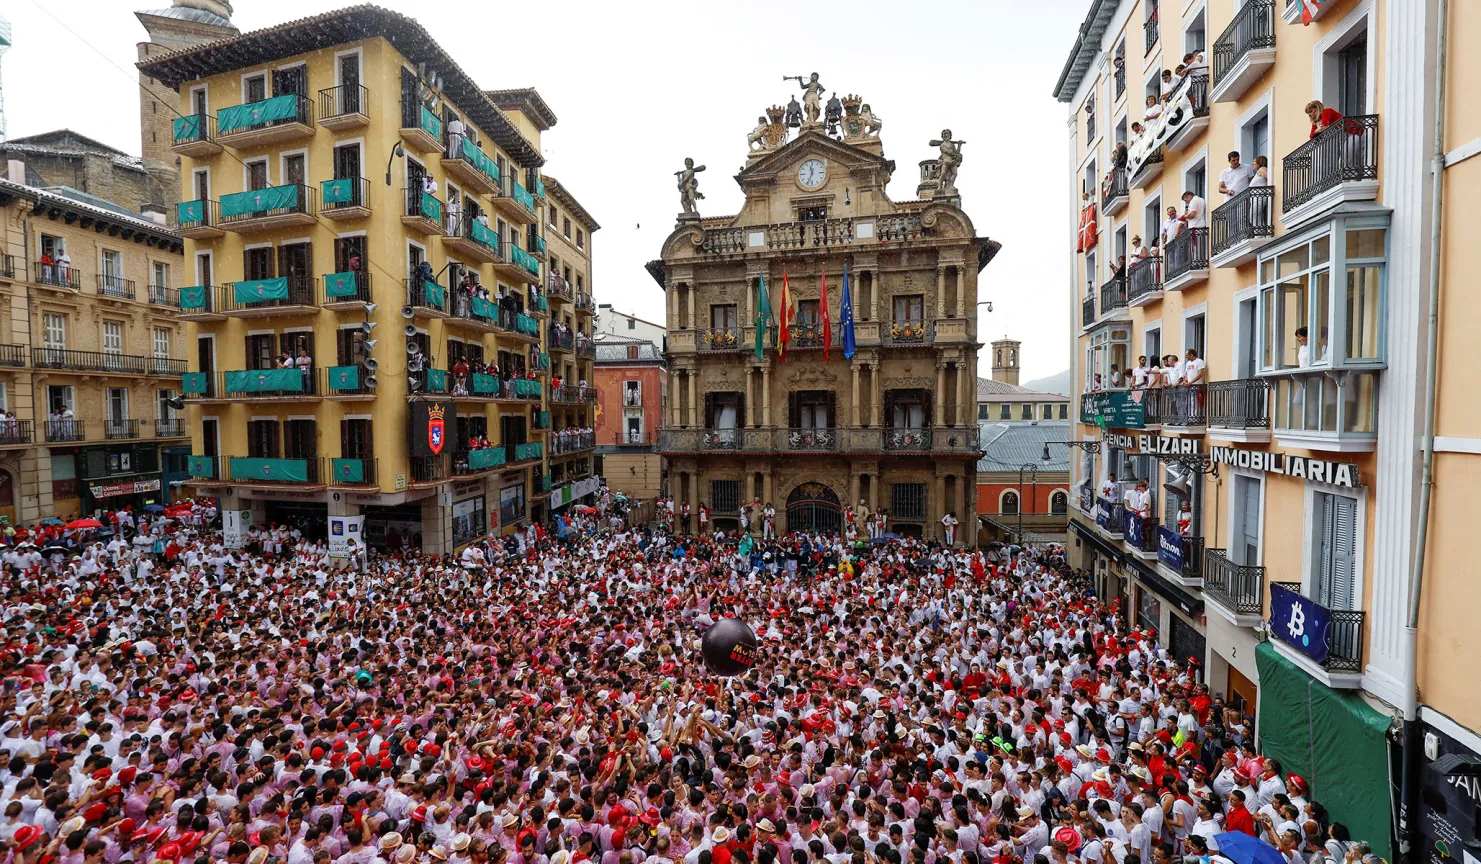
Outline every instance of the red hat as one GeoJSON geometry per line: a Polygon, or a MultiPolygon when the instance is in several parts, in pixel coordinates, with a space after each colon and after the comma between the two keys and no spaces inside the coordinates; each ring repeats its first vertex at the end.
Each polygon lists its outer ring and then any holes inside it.
{"type": "Polygon", "coordinates": [[[17,850],[25,850],[41,838],[43,833],[42,829],[34,825],[26,824],[16,829],[12,836],[12,842],[17,850]]]}
{"type": "Polygon", "coordinates": [[[428,743],[423,749],[426,755],[436,758],[441,755],[441,750],[440,746],[434,742],[432,743],[428,743]]]}
{"type": "Polygon", "coordinates": [[[137,826],[136,820],[132,818],[126,818],[117,823],[117,832],[126,839],[132,835],[137,826]]]}
{"type": "Polygon", "coordinates": [[[86,821],[90,823],[102,821],[107,811],[107,807],[104,802],[98,801],[88,806],[83,812],[83,816],[86,821]]]}
{"type": "Polygon", "coordinates": [[[1290,773],[1287,778],[1287,785],[1289,790],[1298,790],[1303,793],[1309,788],[1306,780],[1301,776],[1295,773],[1290,773]]]}
{"type": "Polygon", "coordinates": [[[332,748],[335,752],[341,752],[345,751],[347,746],[345,740],[340,738],[333,743],[332,748]]]}
{"type": "Polygon", "coordinates": [[[160,826],[149,829],[145,835],[145,839],[148,844],[152,845],[159,842],[165,835],[168,830],[164,827],[160,826]]]}
{"type": "Polygon", "coordinates": [[[625,828],[616,828],[612,833],[611,838],[611,842],[614,849],[620,850],[625,844],[625,828]]]}
{"type": "Polygon", "coordinates": [[[1063,843],[1067,846],[1070,853],[1076,852],[1079,848],[1081,844],[1081,838],[1078,832],[1072,826],[1063,826],[1054,832],[1053,838],[1063,843]]]}
{"type": "Polygon", "coordinates": [[[386,757],[382,757],[378,763],[380,770],[391,770],[394,764],[390,758],[386,757]]]}
{"type": "Polygon", "coordinates": [[[107,781],[112,775],[111,768],[103,767],[96,770],[90,775],[92,780],[99,781],[107,781]]]}
{"type": "Polygon", "coordinates": [[[323,747],[319,746],[314,746],[310,752],[311,759],[316,761],[322,759],[325,754],[323,747]]]}
{"type": "Polygon", "coordinates": [[[660,759],[665,762],[670,761],[673,756],[673,752],[671,748],[667,746],[660,748],[660,759]]]}
{"type": "Polygon", "coordinates": [[[651,827],[656,826],[660,820],[660,815],[657,807],[649,807],[639,818],[642,823],[651,827]]]}
{"type": "Polygon", "coordinates": [[[1108,749],[1103,747],[1097,750],[1095,756],[1097,761],[1109,763],[1111,760],[1108,749]]]}
{"type": "Polygon", "coordinates": [[[117,780],[120,785],[127,785],[132,783],[136,779],[138,771],[136,767],[132,766],[128,766],[118,771],[117,780]]]}
{"type": "Polygon", "coordinates": [[[412,811],[410,819],[417,824],[422,824],[426,822],[427,816],[427,809],[426,805],[419,805],[412,811]]]}
{"type": "Polygon", "coordinates": [[[158,858],[168,860],[178,860],[182,854],[178,843],[171,842],[164,845],[155,853],[158,858]]]}

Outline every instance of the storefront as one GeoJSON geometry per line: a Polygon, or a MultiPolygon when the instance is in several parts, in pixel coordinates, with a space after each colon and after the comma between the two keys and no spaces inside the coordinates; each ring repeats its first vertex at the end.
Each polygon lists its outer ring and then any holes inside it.
{"type": "Polygon", "coordinates": [[[486,496],[481,493],[454,501],[452,507],[452,523],[453,543],[455,547],[464,545],[482,537],[487,533],[487,519],[486,496]]]}
{"type": "Polygon", "coordinates": [[[1205,665],[1206,642],[1203,630],[1204,601],[1165,577],[1155,565],[1133,559],[1128,561],[1130,571],[1135,575],[1138,599],[1138,625],[1145,627],[1156,627],[1159,643],[1165,646],[1179,662],[1187,662],[1190,658],[1196,660],[1200,670],[1205,665]]]}
{"type": "Polygon", "coordinates": [[[404,548],[420,550],[422,546],[423,522],[421,502],[413,502],[395,506],[362,505],[360,514],[365,516],[364,532],[366,543],[372,548],[393,551],[404,548]]]}
{"type": "Polygon", "coordinates": [[[59,453],[53,453],[53,485],[71,469],[78,502],[78,512],[87,513],[131,507],[136,513],[149,504],[164,503],[166,499],[160,468],[160,450],[153,445],[122,445],[118,446],[79,449],[69,458],[59,453]]]}
{"type": "Polygon", "coordinates": [[[1122,610],[1131,610],[1130,577],[1124,568],[1126,556],[1105,540],[1099,537],[1094,528],[1088,527],[1076,521],[1072,521],[1072,536],[1078,548],[1080,559],[1080,566],[1090,574],[1095,594],[1108,602],[1117,601],[1122,610]]]}
{"type": "Polygon", "coordinates": [[[328,506],[322,501],[300,501],[264,500],[265,525],[277,525],[297,528],[307,539],[322,540],[327,537],[328,506]]]}
{"type": "Polygon", "coordinates": [[[575,482],[558,487],[552,491],[550,498],[550,508],[553,512],[593,494],[600,488],[600,478],[596,476],[591,476],[575,482]]]}
{"type": "Polygon", "coordinates": [[[97,509],[118,510],[130,506],[136,513],[149,504],[163,503],[162,480],[159,472],[149,474],[131,475],[120,478],[110,477],[100,480],[88,480],[82,488],[82,498],[89,513],[97,509]]]}
{"type": "Polygon", "coordinates": [[[522,479],[513,484],[504,486],[500,491],[499,506],[499,528],[504,529],[519,523],[526,518],[526,494],[525,485],[522,479]]]}

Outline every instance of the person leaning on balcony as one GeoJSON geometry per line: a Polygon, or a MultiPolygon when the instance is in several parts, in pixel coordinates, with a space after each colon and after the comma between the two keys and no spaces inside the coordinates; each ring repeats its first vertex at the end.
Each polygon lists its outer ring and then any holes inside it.
{"type": "Polygon", "coordinates": [[[447,124],[448,140],[448,156],[454,158],[460,157],[463,138],[466,133],[466,127],[458,116],[454,115],[447,124]]]}
{"type": "Polygon", "coordinates": [[[1206,201],[1192,190],[1187,190],[1181,195],[1184,203],[1184,211],[1178,218],[1190,229],[1207,228],[1207,208],[1206,201]]]}
{"type": "Polygon", "coordinates": [[[1182,370],[1184,384],[1192,385],[1205,383],[1206,362],[1200,358],[1198,352],[1188,348],[1182,370]]]}
{"type": "Polygon", "coordinates": [[[1306,368],[1310,366],[1311,362],[1309,340],[1309,332],[1307,327],[1303,326],[1297,328],[1294,332],[1294,336],[1298,346],[1297,355],[1297,364],[1298,368],[1306,368]]]}
{"type": "Polygon", "coordinates": [[[1321,132],[1342,120],[1344,116],[1336,109],[1325,105],[1319,100],[1311,100],[1305,107],[1305,112],[1311,122],[1309,138],[1314,138],[1321,132]]]}
{"type": "Polygon", "coordinates": [[[1118,364],[1112,363],[1110,371],[1110,386],[1113,388],[1121,388],[1125,386],[1125,378],[1118,364]]]}
{"type": "Polygon", "coordinates": [[[71,259],[64,247],[58,253],[55,260],[58,279],[63,283],[71,283],[71,259]]]}
{"type": "Polygon", "coordinates": [[[1138,480],[1133,488],[1129,489],[1124,493],[1123,504],[1126,510],[1138,518],[1145,518],[1150,515],[1151,499],[1146,480],[1138,480]]]}
{"type": "Polygon", "coordinates": [[[1165,249],[1169,243],[1176,238],[1185,226],[1183,221],[1179,217],[1176,206],[1170,205],[1166,209],[1166,219],[1161,227],[1160,246],[1165,249]]]}
{"type": "Polygon", "coordinates": [[[1149,370],[1147,366],[1147,359],[1146,355],[1139,355],[1137,365],[1130,371],[1131,377],[1131,388],[1137,390],[1144,389],[1147,385],[1149,370]]]}
{"type": "Polygon", "coordinates": [[[1236,150],[1227,154],[1228,166],[1221,172],[1218,189],[1220,193],[1231,197],[1239,194],[1251,185],[1255,170],[1251,165],[1242,164],[1240,152],[1236,150]]]}
{"type": "Polygon", "coordinates": [[[1142,241],[1141,235],[1134,235],[1131,240],[1130,261],[1134,264],[1150,256],[1149,251],[1142,241]]]}
{"type": "Polygon", "coordinates": [[[1164,69],[1160,77],[1160,97],[1162,102],[1165,103],[1169,101],[1172,93],[1180,81],[1184,70],[1180,64],[1177,71],[1179,77],[1175,78],[1172,70],[1164,69]]]}
{"type": "Polygon", "coordinates": [[[1160,116],[1162,112],[1162,105],[1157,96],[1148,93],[1145,100],[1146,110],[1144,114],[1144,121],[1149,124],[1160,116]]]}
{"type": "Polygon", "coordinates": [[[1180,502],[1179,509],[1176,519],[1176,526],[1179,535],[1183,537],[1190,536],[1192,520],[1191,504],[1187,498],[1183,498],[1180,502]]]}

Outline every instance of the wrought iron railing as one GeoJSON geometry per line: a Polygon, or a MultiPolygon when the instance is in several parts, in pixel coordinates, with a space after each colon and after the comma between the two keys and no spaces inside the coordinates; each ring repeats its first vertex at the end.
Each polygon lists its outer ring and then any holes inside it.
{"type": "Polygon", "coordinates": [[[1186,228],[1168,243],[1165,250],[1166,264],[1164,284],[1172,281],[1188,273],[1208,269],[1208,228],[1186,228]]]}
{"type": "Polygon", "coordinates": [[[33,424],[31,420],[13,419],[0,419],[0,445],[9,445],[30,444],[33,440],[33,424]]]}
{"type": "Polygon", "coordinates": [[[1100,287],[1098,309],[1100,315],[1104,316],[1118,309],[1126,308],[1128,300],[1125,273],[1114,275],[1100,287]]]}
{"type": "Polygon", "coordinates": [[[1282,164],[1282,212],[1289,212],[1343,183],[1376,179],[1378,174],[1379,115],[1346,116],[1312,138],[1285,157],[1282,164]]]}
{"type": "Polygon", "coordinates": [[[830,452],[838,449],[839,437],[837,430],[825,428],[790,428],[782,432],[781,449],[796,452],[830,452]]]}
{"type": "Polygon", "coordinates": [[[1098,497],[1095,506],[1095,519],[1098,526],[1109,533],[1120,535],[1125,531],[1125,516],[1124,503],[1120,500],[1103,497],[1098,497]]]}
{"type": "Polygon", "coordinates": [[[336,177],[320,182],[320,213],[329,214],[341,210],[368,209],[370,202],[370,182],[364,177],[336,177]]]}
{"type": "Polygon", "coordinates": [[[1128,180],[1125,166],[1112,168],[1102,183],[1101,198],[1102,207],[1106,209],[1110,208],[1112,202],[1118,199],[1124,199],[1128,197],[1128,180]]]}
{"type": "Polygon", "coordinates": [[[72,442],[86,440],[84,420],[72,418],[65,419],[48,419],[45,424],[46,440],[50,442],[72,442]]]}
{"type": "Polygon", "coordinates": [[[1087,327],[1094,323],[1096,316],[1096,297],[1095,299],[1093,288],[1087,288],[1088,293],[1082,302],[1082,325],[1087,327]]]}
{"type": "Polygon", "coordinates": [[[378,487],[378,459],[366,457],[337,457],[330,459],[330,485],[338,487],[378,487]]]}
{"type": "Polygon", "coordinates": [[[28,353],[27,346],[18,344],[0,344],[0,366],[6,366],[16,368],[20,368],[26,365],[28,353]]]}
{"type": "Polygon", "coordinates": [[[1130,180],[1130,185],[1138,185],[1142,179],[1151,176],[1153,172],[1159,170],[1165,159],[1164,149],[1160,146],[1155,152],[1147,156],[1140,164],[1130,180]]]}
{"type": "Polygon", "coordinates": [[[55,287],[76,290],[80,290],[81,272],[78,268],[74,266],[36,261],[33,265],[33,279],[39,284],[55,287]]]}
{"type": "Polygon", "coordinates": [[[1156,516],[1139,516],[1133,512],[1124,510],[1125,526],[1122,533],[1124,542],[1141,552],[1153,554],[1158,552],[1160,542],[1159,521],[1156,516]]]}
{"type": "Polygon", "coordinates": [[[567,432],[555,433],[549,436],[549,441],[552,455],[559,455],[577,452],[591,449],[595,447],[595,432],[567,432]]]}
{"type": "Polygon", "coordinates": [[[340,85],[319,90],[319,114],[320,122],[348,115],[368,115],[370,102],[367,87],[363,85],[340,85]]]}
{"type": "Polygon", "coordinates": [[[1160,388],[1150,392],[1157,392],[1162,400],[1159,412],[1161,425],[1179,427],[1202,427],[1206,425],[1206,405],[1205,384],[1196,383],[1160,388]]]}
{"type": "Polygon", "coordinates": [[[304,184],[285,184],[277,186],[223,196],[219,203],[219,226],[224,227],[238,226],[256,220],[295,215],[314,216],[317,212],[317,190],[304,184]]]}
{"type": "Polygon", "coordinates": [[[1250,51],[1274,47],[1276,43],[1274,0],[1247,0],[1235,14],[1226,28],[1213,45],[1213,77],[1215,84],[1221,83],[1250,51]]]}
{"type": "Polygon", "coordinates": [[[246,279],[221,286],[218,310],[229,313],[256,310],[319,305],[318,277],[307,273],[294,273],[284,276],[261,280],[246,279]]]}
{"type": "Polygon", "coordinates": [[[1270,380],[1261,378],[1212,382],[1207,385],[1206,410],[1208,425],[1216,427],[1234,429],[1268,429],[1270,425],[1269,404],[1270,380]]]}
{"type": "Polygon", "coordinates": [[[1203,537],[1181,534],[1174,526],[1162,526],[1159,530],[1159,545],[1158,550],[1159,562],[1177,572],[1182,579],[1202,579],[1203,567],[1203,537]]]}
{"type": "Polygon", "coordinates": [[[1162,269],[1162,260],[1160,256],[1151,256],[1130,262],[1127,274],[1128,285],[1127,294],[1128,303],[1133,303],[1162,291],[1161,273],[1162,269]]]}
{"type": "MultiPolygon", "coordinates": [[[[1325,659],[1319,662],[1326,671],[1358,672],[1362,670],[1363,633],[1365,622],[1365,612],[1354,610],[1331,609],[1307,597],[1309,603],[1326,608],[1331,620],[1325,635],[1326,643],[1325,659]]],[[[1301,583],[1272,582],[1272,602],[1280,602],[1282,592],[1303,596],[1301,583]]],[[[1284,638],[1279,628],[1275,628],[1277,637],[1284,638]]]]}
{"type": "Polygon", "coordinates": [[[97,293],[101,296],[117,299],[135,300],[136,296],[136,284],[134,280],[115,275],[101,274],[97,275],[97,293]]]}
{"type": "Polygon", "coordinates": [[[112,440],[140,438],[140,420],[136,418],[112,418],[104,420],[104,438],[112,440]]]}
{"type": "Polygon", "coordinates": [[[411,307],[427,309],[446,314],[448,310],[447,294],[448,289],[434,281],[430,281],[419,278],[411,278],[403,280],[406,296],[406,304],[411,307]]]}
{"type": "Polygon", "coordinates": [[[156,418],[154,422],[155,437],[181,437],[187,434],[184,418],[176,418],[156,418]]]}
{"type": "Polygon", "coordinates": [[[1210,226],[1211,255],[1216,256],[1246,241],[1273,236],[1273,214],[1274,186],[1251,186],[1231,198],[1212,212],[1210,226]]]}
{"type": "Polygon", "coordinates": [[[32,365],[38,368],[124,373],[143,375],[157,375],[178,376],[186,371],[186,362],[182,359],[163,358],[107,352],[83,351],[61,348],[37,347],[32,349],[32,365]]]}
{"type": "Polygon", "coordinates": [[[1152,16],[1148,20],[1144,22],[1144,54],[1149,54],[1158,42],[1159,36],[1159,17],[1154,9],[1152,16]]]}
{"type": "Polygon", "coordinates": [[[1227,550],[1222,548],[1210,548],[1205,550],[1204,557],[1202,590],[1216,601],[1237,614],[1262,615],[1265,605],[1265,567],[1238,564],[1229,558],[1227,550]]]}
{"type": "Polygon", "coordinates": [[[146,289],[149,304],[167,306],[177,309],[181,306],[180,290],[161,285],[149,284],[146,289]]]}

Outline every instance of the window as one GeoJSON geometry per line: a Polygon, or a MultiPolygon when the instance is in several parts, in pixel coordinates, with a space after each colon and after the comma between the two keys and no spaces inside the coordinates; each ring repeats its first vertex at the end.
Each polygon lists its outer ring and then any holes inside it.
{"type": "Polygon", "coordinates": [[[1205,346],[1205,314],[1191,315],[1185,318],[1184,349],[1185,353],[1188,349],[1195,350],[1200,358],[1206,357],[1205,346]]]}
{"type": "Polygon", "coordinates": [[[923,321],[924,295],[912,295],[896,296],[892,298],[893,321],[897,323],[905,323],[918,324],[923,321]]]}
{"type": "Polygon", "coordinates": [[[576,244],[578,248],[584,249],[585,238],[584,231],[578,228],[576,232],[576,244]]]}
{"type": "Polygon", "coordinates": [[[1058,419],[1063,420],[1068,419],[1068,405],[1063,403],[1058,406],[1058,419]]]}
{"type": "Polygon", "coordinates": [[[1042,409],[1042,419],[1047,420],[1053,420],[1054,406],[1050,404],[1045,404],[1042,409]]]}
{"type": "Polygon", "coordinates": [[[1201,9],[1188,25],[1184,33],[1184,53],[1192,53],[1205,50],[1206,38],[1205,11],[1201,9]]]}
{"type": "Polygon", "coordinates": [[[828,429],[832,427],[833,393],[821,391],[799,391],[791,394],[794,410],[790,413],[792,426],[803,429],[828,429]]]}
{"type": "Polygon", "coordinates": [[[926,392],[918,389],[908,391],[891,391],[886,394],[890,426],[897,430],[906,429],[917,430],[927,427],[928,400],[926,392]]]}
{"type": "Polygon", "coordinates": [[[635,319],[631,318],[626,319],[627,329],[631,330],[635,330],[636,324],[635,319]]]}
{"type": "Polygon", "coordinates": [[[122,254],[117,251],[104,249],[101,254],[102,282],[104,290],[111,293],[121,291],[124,285],[122,254]]]}
{"type": "Polygon", "coordinates": [[[562,229],[562,233],[567,239],[571,239],[572,227],[571,221],[569,217],[565,217],[563,220],[562,229]]]}
{"type": "Polygon", "coordinates": [[[636,380],[625,380],[623,390],[624,398],[624,406],[639,406],[642,404],[641,397],[641,382],[636,380]]]}
{"type": "Polygon", "coordinates": [[[175,418],[176,414],[176,409],[172,406],[171,402],[175,397],[174,391],[167,389],[160,389],[157,393],[157,406],[156,415],[159,420],[170,420],[175,418]]]}
{"type": "Polygon", "coordinates": [[[1013,515],[1019,513],[1019,501],[1017,493],[1011,490],[1003,492],[1000,498],[1000,502],[999,513],[1007,515],[1013,515]]]}
{"type": "Polygon", "coordinates": [[[266,98],[266,76],[262,74],[257,74],[244,79],[243,84],[243,100],[248,103],[260,101],[266,98]]]}
{"type": "Polygon", "coordinates": [[[714,513],[734,513],[739,511],[740,489],[740,481],[731,479],[727,480],[711,480],[711,505],[714,513]]]}
{"type": "Polygon", "coordinates": [[[1011,419],[1011,405],[1008,403],[1001,403],[999,407],[999,419],[1006,420],[1011,419]]]}
{"type": "Polygon", "coordinates": [[[1033,408],[1032,404],[1026,403],[1021,406],[1021,419],[1026,420],[1033,420],[1033,408]]]}
{"type": "Polygon", "coordinates": [[[548,206],[548,224],[553,228],[557,228],[559,223],[558,220],[558,209],[552,204],[548,206]]]}
{"type": "Polygon", "coordinates": [[[1313,572],[1309,592],[1313,600],[1330,609],[1343,610],[1357,609],[1361,598],[1356,593],[1356,570],[1355,565],[1357,500],[1346,496],[1316,491],[1314,497],[1312,519],[1312,534],[1313,572]]]}
{"type": "Polygon", "coordinates": [[[805,327],[816,326],[819,322],[819,300],[798,300],[796,306],[797,313],[796,318],[797,325],[805,327]]]}
{"type": "Polygon", "coordinates": [[[1262,483],[1257,477],[1237,473],[1233,478],[1230,557],[1234,563],[1247,566],[1258,566],[1260,562],[1260,527],[1262,508],[1261,496],[1262,483]]]}
{"type": "Polygon", "coordinates": [[[167,328],[157,327],[153,329],[153,347],[154,357],[159,358],[169,358],[171,355],[171,331],[167,328]]]}
{"type": "Polygon", "coordinates": [[[1130,330],[1123,326],[1102,327],[1091,334],[1090,343],[1087,347],[1086,389],[1097,387],[1104,389],[1110,386],[1110,370],[1113,365],[1122,370],[1126,369],[1130,347],[1130,330]]]}
{"type": "Polygon", "coordinates": [[[711,329],[721,331],[736,331],[738,324],[737,306],[733,304],[719,304],[710,306],[711,329]]]}
{"type": "Polygon", "coordinates": [[[1387,226],[1362,219],[1336,218],[1329,229],[1295,245],[1259,260],[1260,371],[1297,370],[1309,368],[1378,367],[1384,364],[1381,327],[1384,304],[1387,226]]]}
{"type": "Polygon", "coordinates": [[[1051,495],[1050,504],[1050,514],[1058,516],[1067,515],[1068,507],[1068,497],[1064,491],[1056,491],[1051,495]]]}
{"type": "Polygon", "coordinates": [[[925,518],[926,484],[920,483],[896,483],[891,485],[890,512],[895,520],[921,520],[925,518]]]}
{"type": "Polygon", "coordinates": [[[1206,197],[1206,164],[1204,159],[1199,159],[1195,164],[1191,166],[1184,172],[1183,183],[1183,191],[1193,191],[1199,197],[1206,197]]]}
{"type": "Polygon", "coordinates": [[[1159,361],[1162,356],[1162,345],[1160,337],[1160,328],[1155,327],[1147,329],[1144,333],[1142,354],[1148,358],[1150,364],[1153,360],[1159,361]]]}
{"type": "Polygon", "coordinates": [[[60,313],[43,312],[43,347],[50,349],[64,349],[66,345],[66,316],[60,313]]]}
{"type": "Polygon", "coordinates": [[[152,286],[159,289],[165,289],[170,286],[169,271],[169,263],[156,261],[152,263],[152,286]]]}
{"type": "Polygon", "coordinates": [[[107,404],[108,420],[112,423],[120,423],[129,417],[129,392],[127,388],[108,388],[107,395],[107,404]]]}
{"type": "Polygon", "coordinates": [[[269,185],[268,168],[268,160],[265,158],[245,162],[247,190],[256,190],[265,188],[269,185]]]}
{"type": "Polygon", "coordinates": [[[1144,226],[1142,235],[1144,244],[1155,253],[1161,248],[1160,238],[1161,224],[1162,223],[1160,198],[1152,197],[1144,206],[1143,220],[1144,226]]]}
{"type": "Polygon", "coordinates": [[[1256,114],[1242,125],[1240,131],[1240,148],[1242,156],[1246,162],[1253,165],[1256,156],[1270,156],[1270,130],[1268,108],[1261,108],[1256,114]]]}

